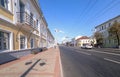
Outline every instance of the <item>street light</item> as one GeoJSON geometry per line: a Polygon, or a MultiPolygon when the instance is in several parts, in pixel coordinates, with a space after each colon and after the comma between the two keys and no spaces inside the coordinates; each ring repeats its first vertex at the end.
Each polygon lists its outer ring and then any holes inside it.
{"type": "Polygon", "coordinates": [[[65,33],[63,31],[58,29],[54,29],[56,38],[55,37],[55,42],[56,46],[58,42],[57,36],[57,33],[65,33]]]}

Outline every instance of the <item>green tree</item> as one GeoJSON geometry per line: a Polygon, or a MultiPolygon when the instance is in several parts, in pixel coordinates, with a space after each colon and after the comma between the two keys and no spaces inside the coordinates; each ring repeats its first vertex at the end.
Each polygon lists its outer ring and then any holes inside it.
{"type": "Polygon", "coordinates": [[[94,33],[94,36],[96,40],[98,47],[100,44],[100,47],[103,43],[103,35],[99,32],[98,31],[94,33]]]}
{"type": "Polygon", "coordinates": [[[120,43],[120,23],[118,22],[114,22],[112,26],[109,28],[108,29],[109,37],[117,40],[117,44],[119,47],[120,43]]]}

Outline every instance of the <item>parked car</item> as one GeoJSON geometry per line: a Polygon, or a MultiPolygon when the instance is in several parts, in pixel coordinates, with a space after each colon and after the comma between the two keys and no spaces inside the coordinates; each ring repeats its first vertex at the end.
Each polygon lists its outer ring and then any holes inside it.
{"type": "Polygon", "coordinates": [[[81,47],[81,48],[86,49],[92,49],[94,47],[91,45],[84,45],[82,46],[81,47]]]}
{"type": "Polygon", "coordinates": [[[42,51],[46,51],[47,49],[47,47],[42,47],[42,51]]]}
{"type": "Polygon", "coordinates": [[[35,48],[31,49],[31,51],[32,54],[38,54],[36,53],[42,52],[42,48],[35,48]]]}

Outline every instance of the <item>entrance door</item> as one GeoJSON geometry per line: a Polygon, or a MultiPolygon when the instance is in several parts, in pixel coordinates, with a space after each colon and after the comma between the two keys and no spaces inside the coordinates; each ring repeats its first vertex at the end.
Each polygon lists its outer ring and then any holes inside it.
{"type": "Polygon", "coordinates": [[[26,41],[25,40],[25,36],[20,36],[20,49],[25,49],[26,45],[25,46],[26,41]]]}

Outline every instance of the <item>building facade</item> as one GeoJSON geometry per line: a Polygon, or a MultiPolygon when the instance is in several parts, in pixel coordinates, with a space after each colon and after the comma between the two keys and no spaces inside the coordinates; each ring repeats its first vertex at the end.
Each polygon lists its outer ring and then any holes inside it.
{"type": "Polygon", "coordinates": [[[80,47],[87,44],[92,45],[96,44],[96,40],[93,38],[85,36],[82,36],[76,39],[76,46],[80,47]]]}
{"type": "Polygon", "coordinates": [[[51,33],[51,32],[48,27],[47,32],[47,47],[49,48],[54,46],[55,40],[54,42],[55,39],[51,33]]]}
{"type": "Polygon", "coordinates": [[[95,31],[98,32],[100,32],[102,34],[103,38],[103,47],[116,47],[117,45],[117,41],[115,39],[109,38],[109,35],[108,30],[110,27],[110,25],[111,27],[113,23],[117,21],[118,22],[120,22],[120,15],[107,21],[95,27],[95,31]]]}
{"type": "Polygon", "coordinates": [[[0,0],[0,51],[4,51],[19,50],[35,48],[40,47],[46,47],[47,45],[47,22],[46,22],[44,17],[37,0],[0,0]],[[43,40],[44,38],[44,42],[43,40]]]}
{"type": "Polygon", "coordinates": [[[40,28],[41,26],[40,30],[40,34],[41,38],[40,43],[40,47],[47,47],[47,29],[48,25],[44,17],[42,17],[41,24],[40,28]]]}

